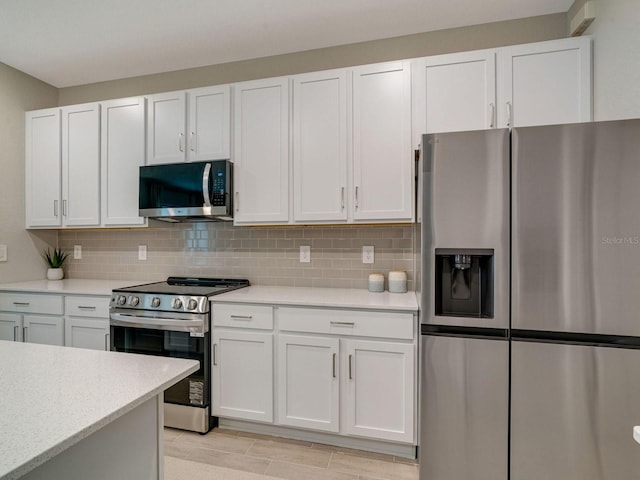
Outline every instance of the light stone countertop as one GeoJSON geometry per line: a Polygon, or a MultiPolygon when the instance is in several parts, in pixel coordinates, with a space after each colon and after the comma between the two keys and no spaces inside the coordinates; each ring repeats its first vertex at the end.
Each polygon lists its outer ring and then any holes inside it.
{"type": "Polygon", "coordinates": [[[404,293],[393,293],[387,292],[373,293],[363,289],[318,288],[314,287],[251,286],[214,296],[210,300],[214,302],[237,303],[307,306],[362,309],[367,309],[418,312],[418,305],[415,292],[411,291],[404,293]]]}
{"type": "Polygon", "coordinates": [[[8,480],[18,478],[160,393],[199,368],[199,362],[191,360],[24,343],[0,341],[0,377],[2,387],[0,391],[0,480],[8,480]]]}
{"type": "Polygon", "coordinates": [[[0,283],[0,291],[9,291],[26,293],[30,292],[37,293],[50,293],[87,295],[110,296],[113,289],[153,282],[150,280],[109,280],[87,279],[67,279],[52,281],[43,279],[38,280],[8,283],[0,283]]]}

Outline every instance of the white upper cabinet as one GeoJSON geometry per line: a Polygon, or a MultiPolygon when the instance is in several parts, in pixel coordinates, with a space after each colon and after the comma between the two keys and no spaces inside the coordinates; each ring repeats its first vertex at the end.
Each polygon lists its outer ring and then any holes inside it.
{"type": "Polygon", "coordinates": [[[411,144],[411,71],[409,62],[394,62],[355,68],[353,73],[353,188],[351,194],[353,219],[357,221],[413,221],[413,158],[411,144]]]}
{"type": "Polygon", "coordinates": [[[415,103],[420,113],[415,119],[416,130],[421,133],[431,133],[476,130],[494,128],[496,124],[496,51],[479,51],[429,57],[417,60],[413,66],[415,103]]]}
{"type": "Polygon", "coordinates": [[[252,224],[287,223],[289,219],[289,78],[273,78],[264,80],[240,83],[234,86],[234,179],[235,186],[234,211],[234,224],[252,224]]]}
{"type": "Polygon", "coordinates": [[[60,109],[55,108],[36,111],[27,112],[25,119],[26,138],[25,143],[25,183],[26,227],[58,227],[62,225],[61,206],[61,122],[60,109]]]}
{"type": "Polygon", "coordinates": [[[186,155],[186,95],[183,91],[151,95],[147,97],[148,118],[147,139],[147,165],[157,164],[174,163],[185,161],[186,155]]]}
{"type": "Polygon", "coordinates": [[[138,216],[139,168],[145,161],[145,102],[143,97],[137,97],[102,102],[101,141],[101,186],[102,224],[106,226],[141,226],[146,224],[145,219],[138,216]]]}
{"type": "Polygon", "coordinates": [[[63,226],[100,226],[100,104],[86,104],[62,108],[62,206],[63,226]]]}
{"type": "Polygon", "coordinates": [[[591,39],[587,37],[578,37],[510,47],[500,50],[501,61],[499,89],[500,105],[498,111],[498,127],[557,124],[590,121],[592,117],[591,54],[591,39]]]}
{"type": "Polygon", "coordinates": [[[223,85],[190,90],[187,90],[189,119],[188,126],[188,161],[196,161],[230,159],[230,85],[223,85]]]}
{"type": "Polygon", "coordinates": [[[334,221],[347,221],[346,201],[347,189],[347,75],[346,70],[338,70],[300,75],[293,78],[293,201],[295,222],[334,221]]]}
{"type": "Polygon", "coordinates": [[[148,96],[147,161],[149,165],[157,164],[226,159],[230,158],[230,85],[224,85],[158,94],[148,96]]]}

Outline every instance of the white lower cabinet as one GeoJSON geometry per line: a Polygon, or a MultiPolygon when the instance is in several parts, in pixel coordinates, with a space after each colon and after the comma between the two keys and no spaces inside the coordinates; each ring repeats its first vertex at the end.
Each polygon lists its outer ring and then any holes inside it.
{"type": "Polygon", "coordinates": [[[271,333],[215,328],[213,336],[212,369],[212,395],[213,415],[232,418],[268,422],[273,422],[273,334],[271,333]]]}
{"type": "Polygon", "coordinates": [[[400,442],[412,442],[414,438],[415,355],[413,345],[404,343],[343,339],[345,368],[346,372],[344,397],[346,410],[344,432],[348,434],[400,442]]]}
{"type": "Polygon", "coordinates": [[[109,306],[110,297],[78,296],[65,296],[65,311],[66,315],[65,324],[65,345],[68,346],[108,351],[110,349],[109,340],[110,331],[108,310],[109,306]]]}
{"type": "Polygon", "coordinates": [[[278,338],[278,370],[277,380],[278,402],[278,424],[287,425],[331,432],[339,432],[339,366],[338,362],[339,342],[338,338],[328,338],[280,334],[278,338]]]}
{"type": "Polygon", "coordinates": [[[63,297],[59,295],[36,294],[26,293],[0,293],[0,340],[19,341],[64,346],[64,339],[63,297]]]}

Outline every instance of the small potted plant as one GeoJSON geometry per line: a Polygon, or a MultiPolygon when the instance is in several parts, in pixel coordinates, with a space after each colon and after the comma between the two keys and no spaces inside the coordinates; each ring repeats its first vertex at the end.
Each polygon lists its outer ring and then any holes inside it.
{"type": "Polygon", "coordinates": [[[62,249],[54,248],[52,252],[48,247],[42,254],[44,260],[48,267],[47,274],[47,280],[60,280],[64,277],[64,273],[62,267],[68,255],[62,249]]]}

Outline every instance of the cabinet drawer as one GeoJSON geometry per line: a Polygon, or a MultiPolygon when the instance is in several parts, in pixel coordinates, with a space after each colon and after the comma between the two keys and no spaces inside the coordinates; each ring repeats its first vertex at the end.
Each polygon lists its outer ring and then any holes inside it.
{"type": "Polygon", "coordinates": [[[72,316],[109,318],[109,307],[110,297],[78,296],[65,296],[65,311],[67,315],[72,316]]]}
{"type": "Polygon", "coordinates": [[[240,327],[244,328],[269,329],[273,329],[273,309],[271,306],[257,305],[217,304],[212,304],[212,320],[214,326],[240,327]]]}
{"type": "Polygon", "coordinates": [[[59,315],[63,314],[63,295],[34,294],[28,293],[23,294],[15,293],[0,293],[0,310],[4,311],[17,312],[46,314],[59,315]]]}
{"type": "Polygon", "coordinates": [[[280,307],[278,313],[279,329],[289,331],[374,337],[404,339],[411,340],[414,336],[414,319],[412,313],[400,313],[369,311],[341,310],[337,309],[315,309],[288,307],[280,307]]]}

